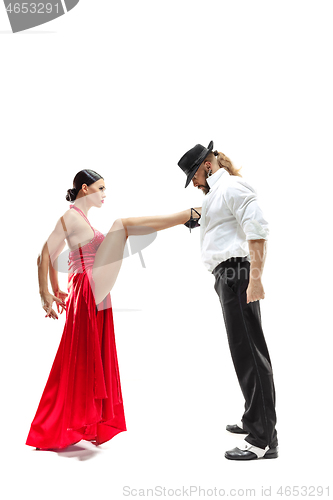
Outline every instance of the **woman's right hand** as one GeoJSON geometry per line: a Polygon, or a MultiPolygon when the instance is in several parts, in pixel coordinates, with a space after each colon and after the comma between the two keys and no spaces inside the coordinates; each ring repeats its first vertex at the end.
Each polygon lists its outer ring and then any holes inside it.
{"type": "Polygon", "coordinates": [[[42,305],[43,309],[47,312],[45,317],[53,317],[53,319],[58,319],[58,317],[56,313],[52,308],[53,301],[54,301],[58,302],[64,306],[66,306],[65,302],[57,297],[51,294],[50,292],[46,291],[47,292],[42,292],[40,293],[42,305]]]}

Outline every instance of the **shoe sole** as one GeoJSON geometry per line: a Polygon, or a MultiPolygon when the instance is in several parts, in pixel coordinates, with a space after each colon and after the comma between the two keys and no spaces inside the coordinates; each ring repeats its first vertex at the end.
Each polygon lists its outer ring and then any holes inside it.
{"type": "MultiPolygon", "coordinates": [[[[278,458],[278,450],[274,448],[273,449],[269,449],[263,457],[260,457],[263,459],[271,459],[278,458]]],[[[250,460],[261,460],[253,453],[254,456],[250,458],[240,458],[227,456],[227,454],[225,454],[225,458],[229,459],[230,460],[247,461],[250,460]]]]}
{"type": "Polygon", "coordinates": [[[248,432],[243,429],[240,428],[235,430],[228,429],[228,427],[226,427],[226,430],[231,433],[234,434],[248,434],[248,432]]]}
{"type": "Polygon", "coordinates": [[[241,434],[239,435],[243,434],[241,435],[249,434],[248,432],[244,431],[239,431],[235,430],[237,431],[231,431],[233,430],[226,429],[227,431],[233,434],[241,434]]]}

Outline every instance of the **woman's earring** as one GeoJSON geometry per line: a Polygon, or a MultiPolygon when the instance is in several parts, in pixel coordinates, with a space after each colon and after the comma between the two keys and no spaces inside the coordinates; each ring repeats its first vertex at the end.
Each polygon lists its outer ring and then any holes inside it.
{"type": "Polygon", "coordinates": [[[212,175],[212,171],[210,168],[208,171],[208,177],[212,175]]]}

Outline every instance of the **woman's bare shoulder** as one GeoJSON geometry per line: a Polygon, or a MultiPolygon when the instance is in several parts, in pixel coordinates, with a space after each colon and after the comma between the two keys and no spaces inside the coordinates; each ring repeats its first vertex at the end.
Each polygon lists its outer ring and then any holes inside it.
{"type": "Polygon", "coordinates": [[[64,223],[66,228],[65,230],[70,233],[74,231],[74,229],[77,224],[77,215],[74,210],[70,209],[67,209],[60,218],[64,223]]]}

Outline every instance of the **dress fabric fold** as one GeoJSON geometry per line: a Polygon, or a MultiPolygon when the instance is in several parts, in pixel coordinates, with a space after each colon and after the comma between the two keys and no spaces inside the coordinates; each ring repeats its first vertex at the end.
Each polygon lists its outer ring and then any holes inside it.
{"type": "Polygon", "coordinates": [[[60,449],[83,440],[90,441],[97,445],[109,440],[119,433],[127,430],[124,411],[116,347],[111,299],[110,292],[101,303],[96,306],[94,296],[94,281],[92,275],[93,262],[98,248],[104,238],[103,234],[94,229],[94,238],[88,243],[69,253],[68,295],[66,303],[66,319],[61,340],[51,370],[25,444],[43,449],[60,449]]]}

